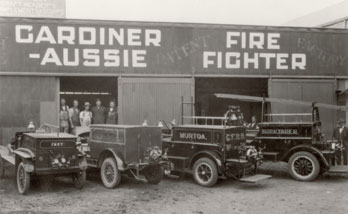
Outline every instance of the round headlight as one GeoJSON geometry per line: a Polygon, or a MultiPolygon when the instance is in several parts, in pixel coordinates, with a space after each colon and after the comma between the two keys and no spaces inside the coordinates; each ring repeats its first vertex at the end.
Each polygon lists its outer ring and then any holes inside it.
{"type": "Polygon", "coordinates": [[[66,161],[66,160],[63,156],[61,159],[62,164],[63,163],[67,162],[66,161]]]}
{"type": "Polygon", "coordinates": [[[162,151],[157,147],[154,148],[150,151],[149,156],[152,160],[156,160],[160,158],[162,154],[162,151]]]}
{"type": "Polygon", "coordinates": [[[249,148],[246,153],[247,157],[250,157],[258,155],[257,154],[257,152],[255,148],[249,148]]]}

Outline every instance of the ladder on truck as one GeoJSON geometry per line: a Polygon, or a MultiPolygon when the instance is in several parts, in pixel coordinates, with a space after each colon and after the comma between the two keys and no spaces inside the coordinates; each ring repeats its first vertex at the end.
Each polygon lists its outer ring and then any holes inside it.
{"type": "Polygon", "coordinates": [[[180,121],[182,125],[186,124],[201,125],[215,125],[226,126],[226,120],[229,119],[225,117],[205,116],[192,116],[195,115],[195,103],[193,99],[193,97],[191,97],[191,101],[187,102],[184,101],[184,97],[182,95],[180,105],[180,117],[181,115],[180,121]],[[184,114],[185,106],[189,106],[190,108],[191,116],[185,116],[184,114]]]}

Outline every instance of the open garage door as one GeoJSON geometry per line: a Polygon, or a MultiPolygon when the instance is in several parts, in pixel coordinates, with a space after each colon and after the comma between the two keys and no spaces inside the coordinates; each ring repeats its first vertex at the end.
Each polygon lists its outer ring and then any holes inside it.
{"type": "MultiPolygon", "coordinates": [[[[180,120],[181,109],[180,106],[181,98],[183,95],[185,103],[193,99],[193,79],[189,78],[133,78],[129,77],[125,78],[123,77],[119,79],[118,87],[119,85],[119,96],[118,96],[120,123],[123,124],[142,124],[144,120],[147,120],[149,125],[153,125],[160,120],[171,122],[174,118],[178,124],[180,120]]],[[[183,112],[185,116],[191,116],[192,112],[190,107],[185,107],[183,112]]]]}
{"type": "MultiPolygon", "coordinates": [[[[313,102],[318,102],[330,104],[336,104],[336,80],[319,80],[277,79],[269,79],[269,97],[276,98],[280,98],[297,100],[313,102]]],[[[330,139],[332,136],[332,132],[336,124],[336,118],[337,113],[335,110],[331,110],[320,108],[320,116],[322,123],[323,131],[326,139],[330,139]]],[[[276,103],[272,103],[269,109],[272,113],[311,113],[311,108],[300,106],[286,104],[276,103]]]]}
{"type": "Polygon", "coordinates": [[[240,106],[242,112],[247,123],[251,123],[251,117],[256,116],[257,120],[260,121],[261,117],[262,106],[261,103],[251,102],[245,102],[237,100],[229,99],[223,99],[215,97],[215,93],[220,93],[233,94],[255,96],[263,96],[267,95],[267,84],[268,79],[264,78],[212,78],[196,78],[195,85],[195,98],[196,106],[195,112],[197,116],[209,116],[222,117],[228,109],[230,105],[240,106]]]}

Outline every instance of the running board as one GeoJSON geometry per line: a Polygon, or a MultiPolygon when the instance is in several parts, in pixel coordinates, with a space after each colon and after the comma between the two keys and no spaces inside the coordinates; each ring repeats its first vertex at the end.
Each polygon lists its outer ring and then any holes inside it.
{"type": "Polygon", "coordinates": [[[331,166],[329,170],[326,172],[331,173],[348,173],[348,166],[346,165],[339,165],[335,166],[331,166]]]}
{"type": "Polygon", "coordinates": [[[250,183],[256,183],[263,180],[269,179],[273,176],[269,175],[261,174],[256,174],[256,175],[244,177],[238,180],[241,182],[250,183]]]}

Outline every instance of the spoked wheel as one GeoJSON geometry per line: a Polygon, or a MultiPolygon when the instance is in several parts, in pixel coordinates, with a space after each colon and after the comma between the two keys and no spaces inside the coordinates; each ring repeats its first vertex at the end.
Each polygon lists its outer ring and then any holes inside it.
{"type": "Polygon", "coordinates": [[[199,158],[194,164],[193,169],[193,173],[194,179],[196,183],[202,186],[209,187],[215,185],[218,179],[218,173],[216,164],[211,159],[207,158],[199,158]]]}
{"type": "Polygon", "coordinates": [[[103,183],[106,188],[110,188],[110,189],[114,188],[118,186],[121,180],[121,175],[117,167],[117,166],[116,162],[114,158],[110,157],[111,158],[106,158],[103,162],[100,172],[101,174],[101,178],[103,183]]]}
{"type": "Polygon", "coordinates": [[[163,176],[163,168],[159,165],[153,165],[155,166],[150,166],[146,167],[143,171],[143,173],[145,177],[151,185],[152,184],[157,184],[162,180],[163,176]]]}
{"type": "Polygon", "coordinates": [[[82,189],[84,186],[86,182],[86,171],[80,171],[80,172],[73,174],[72,177],[73,183],[75,188],[80,189],[82,189]]]}
{"type": "Polygon", "coordinates": [[[3,159],[2,158],[0,153],[0,179],[3,178],[4,178],[5,174],[5,168],[3,159]]]}
{"type": "Polygon", "coordinates": [[[20,162],[17,167],[17,176],[16,176],[18,192],[23,195],[25,195],[29,189],[30,185],[30,174],[25,171],[23,162],[20,162]]]}
{"type": "Polygon", "coordinates": [[[292,177],[296,180],[303,181],[311,181],[315,179],[319,174],[320,170],[320,165],[318,159],[312,154],[308,152],[298,152],[294,154],[290,157],[289,164],[289,172],[292,177]]]}

